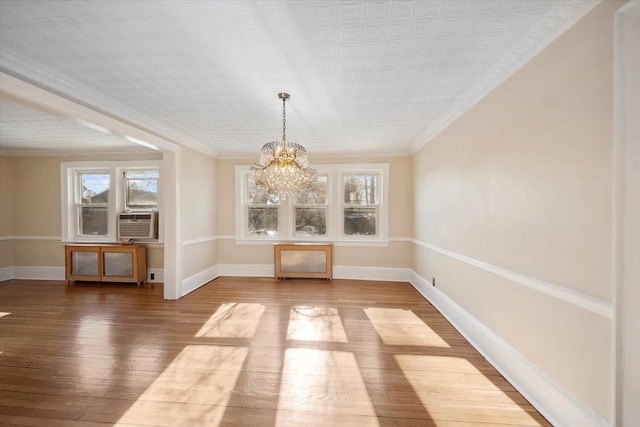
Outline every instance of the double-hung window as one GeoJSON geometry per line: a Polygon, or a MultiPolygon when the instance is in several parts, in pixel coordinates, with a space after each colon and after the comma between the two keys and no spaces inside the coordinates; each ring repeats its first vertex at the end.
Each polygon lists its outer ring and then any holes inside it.
{"type": "Polygon", "coordinates": [[[295,236],[327,236],[328,188],[329,176],[318,174],[313,186],[295,198],[294,212],[295,210],[295,236]]]}
{"type": "Polygon", "coordinates": [[[378,235],[378,213],[379,207],[378,184],[379,178],[377,174],[365,173],[367,174],[349,174],[343,175],[343,204],[342,214],[343,222],[343,235],[353,237],[374,237],[378,235]]]}
{"type": "Polygon", "coordinates": [[[251,180],[250,166],[236,166],[236,240],[249,243],[259,241],[330,241],[340,244],[371,245],[386,245],[388,241],[388,164],[330,164],[328,165],[314,165],[318,172],[313,186],[299,195],[282,200],[268,195],[251,180]]]}
{"type": "Polygon", "coordinates": [[[246,185],[246,189],[245,193],[246,203],[245,207],[246,213],[246,234],[250,236],[277,236],[279,233],[279,206],[280,202],[278,197],[269,195],[262,189],[257,186],[250,175],[245,175],[246,185]]]}
{"type": "MultiPolygon", "coordinates": [[[[62,179],[63,183],[62,202],[63,240],[71,242],[117,242],[117,218],[119,212],[158,212],[161,198],[159,190],[160,174],[160,161],[150,161],[100,161],[66,162],[62,163],[62,179]]],[[[162,226],[159,232],[162,237],[162,226]]]]}
{"type": "Polygon", "coordinates": [[[74,218],[77,225],[77,235],[83,237],[107,237],[109,233],[109,202],[110,176],[108,171],[99,171],[79,172],[75,174],[76,183],[75,188],[75,203],[74,218]]]}

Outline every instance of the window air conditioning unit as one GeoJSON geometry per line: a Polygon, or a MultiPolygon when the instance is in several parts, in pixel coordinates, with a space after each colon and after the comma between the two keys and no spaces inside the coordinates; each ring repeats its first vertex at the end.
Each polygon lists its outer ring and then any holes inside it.
{"type": "Polygon", "coordinates": [[[118,213],[118,239],[157,239],[157,212],[141,213],[118,213]]]}

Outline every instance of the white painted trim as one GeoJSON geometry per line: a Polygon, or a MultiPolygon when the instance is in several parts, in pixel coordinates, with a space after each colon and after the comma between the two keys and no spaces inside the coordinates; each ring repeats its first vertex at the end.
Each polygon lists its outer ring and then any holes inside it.
{"type": "Polygon", "coordinates": [[[279,242],[301,241],[308,242],[324,242],[329,241],[338,246],[374,246],[386,247],[389,243],[389,184],[390,168],[388,163],[345,163],[341,164],[317,164],[313,165],[319,175],[328,175],[328,189],[326,209],[327,219],[327,234],[314,239],[295,236],[294,217],[295,202],[290,198],[272,207],[278,209],[278,216],[279,236],[254,236],[248,234],[247,225],[247,178],[251,172],[250,165],[239,164],[235,165],[235,180],[236,244],[241,245],[245,244],[254,245],[268,245],[279,242]],[[380,181],[377,187],[379,201],[377,205],[377,236],[371,237],[345,236],[342,231],[344,200],[342,193],[344,189],[343,180],[346,175],[368,174],[377,175],[380,181]]]}
{"type": "Polygon", "coordinates": [[[413,156],[457,119],[469,110],[521,68],[548,46],[556,39],[576,23],[602,1],[600,0],[575,0],[573,1],[559,1],[555,3],[554,9],[545,20],[541,20],[538,28],[531,30],[522,42],[514,46],[511,52],[506,53],[493,67],[480,78],[446,111],[430,124],[428,128],[416,138],[415,142],[409,147],[413,156]],[[573,15],[571,20],[567,20],[553,33],[543,38],[546,33],[544,26],[554,19],[564,19],[568,15],[573,15]],[[530,50],[522,50],[522,46],[535,46],[530,50]],[[574,7],[580,9],[578,13],[573,12],[574,7]]]}
{"type": "Polygon", "coordinates": [[[162,150],[175,151],[177,145],[170,141],[180,141],[180,145],[184,145],[211,156],[215,157],[217,152],[210,147],[184,133],[176,131],[110,99],[103,94],[99,94],[33,62],[5,48],[0,47],[0,56],[5,70],[10,70],[10,74],[0,72],[0,90],[24,100],[47,112],[87,121],[108,129],[114,135],[124,137],[129,136],[152,144],[162,150]],[[51,88],[57,92],[77,101],[75,102],[41,88],[39,86],[51,88]],[[126,117],[130,123],[137,123],[136,127],[114,117],[126,117]],[[35,82],[38,86],[26,82],[27,80],[35,82]],[[99,113],[98,110],[106,113],[99,113]]]}
{"type": "MultiPolygon", "coordinates": [[[[325,243],[325,241],[317,240],[289,239],[281,239],[277,241],[258,239],[236,239],[236,237],[232,235],[222,235],[218,236],[213,236],[198,238],[182,242],[183,247],[199,244],[211,241],[230,240],[235,240],[237,245],[273,245],[274,243],[289,242],[302,242],[325,243]]],[[[390,242],[414,242],[413,238],[403,237],[391,237],[388,242],[366,241],[341,241],[331,242],[336,246],[351,246],[374,247],[388,247],[390,242]]]]}
{"type": "Polygon", "coordinates": [[[219,276],[246,277],[274,277],[275,275],[274,266],[271,264],[219,264],[219,276]]]}
{"type": "Polygon", "coordinates": [[[495,333],[476,319],[442,292],[433,286],[425,279],[412,271],[410,282],[423,296],[441,312],[444,316],[500,373],[555,426],[579,426],[583,427],[592,426],[609,426],[608,423],[556,383],[538,367],[532,363],[495,333]]]}
{"type": "Polygon", "coordinates": [[[413,239],[415,244],[435,252],[463,262],[505,278],[519,284],[562,300],[582,308],[599,314],[609,318],[613,318],[613,308],[611,303],[567,288],[559,285],[548,282],[506,269],[472,258],[438,247],[434,245],[413,239]]]}
{"type": "Polygon", "coordinates": [[[182,292],[181,297],[182,297],[190,293],[218,277],[219,266],[214,266],[207,269],[182,280],[182,284],[181,289],[182,292]]]}
{"type": "Polygon", "coordinates": [[[379,281],[401,281],[405,282],[409,281],[409,273],[411,270],[404,268],[378,267],[345,266],[344,266],[333,266],[333,279],[340,279],[364,280],[379,281]]]}
{"type": "MultiPolygon", "coordinates": [[[[344,266],[333,266],[333,279],[340,279],[362,280],[383,281],[408,281],[411,270],[404,268],[370,267],[344,266]]],[[[219,264],[219,276],[246,277],[274,277],[275,273],[273,264],[219,264]]]]}
{"type": "Polygon", "coordinates": [[[211,236],[207,237],[200,237],[196,239],[188,240],[184,240],[186,241],[182,242],[182,246],[189,246],[198,245],[202,243],[213,242],[220,240],[231,240],[235,239],[235,236],[211,236]]]}
{"type": "Polygon", "coordinates": [[[183,241],[182,246],[184,247],[208,242],[215,241],[219,240],[221,238],[218,236],[211,236],[209,237],[203,237],[186,241],[183,241]]]}
{"type": "Polygon", "coordinates": [[[65,267],[41,266],[13,266],[13,278],[21,280],[65,280],[65,267]]]}
{"type": "Polygon", "coordinates": [[[4,237],[0,237],[0,241],[15,240],[30,240],[51,241],[55,241],[62,242],[62,237],[60,236],[2,236],[4,237]]]}
{"type": "Polygon", "coordinates": [[[14,267],[11,266],[7,267],[0,268],[0,282],[13,279],[14,277],[14,267]]]}
{"type": "Polygon", "coordinates": [[[164,211],[164,240],[165,244],[164,253],[164,300],[178,300],[182,294],[181,290],[183,277],[183,248],[181,244],[182,240],[182,201],[181,196],[182,174],[182,148],[178,147],[177,151],[169,152],[163,152],[162,173],[162,192],[164,211]]]}
{"type": "Polygon", "coordinates": [[[389,240],[391,242],[409,242],[413,243],[416,241],[412,238],[408,237],[390,237],[389,240]]]}
{"type": "Polygon", "coordinates": [[[275,240],[257,239],[236,239],[236,245],[249,245],[260,246],[273,245],[277,243],[318,243],[320,244],[331,243],[335,246],[360,247],[389,247],[389,241],[373,241],[357,240],[345,241],[347,240],[335,241],[317,240],[307,239],[294,238],[290,239],[279,239],[275,240]]]}
{"type": "Polygon", "coordinates": [[[146,282],[151,283],[163,283],[164,281],[164,269],[156,268],[148,268],[147,271],[147,278],[146,282]],[[151,280],[151,276],[152,272],[154,274],[154,278],[155,279],[151,280]]]}
{"type": "Polygon", "coordinates": [[[640,114],[640,59],[637,42],[640,37],[640,1],[629,1],[617,11],[614,18],[614,116],[613,155],[614,159],[612,245],[612,275],[614,308],[613,358],[612,371],[614,381],[612,400],[614,424],[620,426],[636,425],[640,419],[640,345],[638,339],[640,335],[640,245],[640,129],[637,119],[640,114]]]}
{"type": "MultiPolygon", "coordinates": [[[[4,281],[13,279],[24,280],[65,280],[65,267],[50,267],[32,266],[28,267],[22,266],[11,266],[9,267],[0,268],[0,281],[4,281]]],[[[164,269],[152,268],[147,270],[147,277],[146,282],[151,283],[162,283],[164,280],[164,269]],[[154,273],[155,279],[151,280],[149,274],[154,273]]]]}

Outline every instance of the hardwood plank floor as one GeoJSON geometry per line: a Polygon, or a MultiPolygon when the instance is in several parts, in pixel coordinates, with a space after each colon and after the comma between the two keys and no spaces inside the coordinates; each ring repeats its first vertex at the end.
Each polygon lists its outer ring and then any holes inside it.
{"type": "Polygon", "coordinates": [[[75,287],[52,281],[9,281],[0,283],[0,425],[30,426],[375,426],[534,426],[550,424],[464,340],[446,320],[408,284],[341,280],[277,280],[258,278],[219,278],[178,301],[163,301],[161,284],[148,284],[138,289],[133,285],[77,283],[75,287]]]}

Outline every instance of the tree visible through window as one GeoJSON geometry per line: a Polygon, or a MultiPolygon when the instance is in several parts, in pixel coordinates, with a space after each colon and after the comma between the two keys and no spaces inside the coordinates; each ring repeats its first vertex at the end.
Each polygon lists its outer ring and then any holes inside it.
{"type": "Polygon", "coordinates": [[[158,180],[159,175],[158,171],[149,170],[151,171],[127,171],[123,172],[123,176],[125,185],[125,210],[129,211],[142,210],[157,210],[158,180]]]}
{"type": "Polygon", "coordinates": [[[79,180],[81,192],[79,196],[80,201],[77,205],[78,211],[78,234],[82,236],[106,236],[108,233],[108,217],[109,197],[110,175],[107,173],[80,173],[79,180]]]}
{"type": "Polygon", "coordinates": [[[377,236],[377,215],[378,207],[377,184],[378,175],[348,175],[344,177],[344,210],[343,214],[344,236],[377,236]]]}
{"type": "Polygon", "coordinates": [[[247,229],[249,235],[265,235],[274,236],[278,235],[278,206],[280,202],[278,196],[269,195],[262,189],[256,186],[250,176],[247,176],[247,229]]]}
{"type": "Polygon", "coordinates": [[[313,186],[296,198],[295,213],[295,236],[315,236],[327,234],[327,199],[328,175],[318,175],[313,186]]]}
{"type": "Polygon", "coordinates": [[[388,242],[389,182],[389,164],[359,164],[334,164],[316,165],[316,179],[311,188],[296,196],[281,200],[276,197],[270,197],[251,180],[250,165],[235,165],[236,189],[236,240],[241,241],[287,241],[316,242],[320,241],[347,242],[359,246],[377,245],[388,242]]]}

